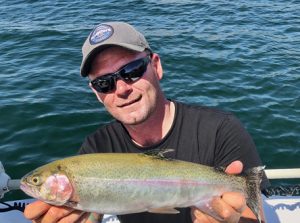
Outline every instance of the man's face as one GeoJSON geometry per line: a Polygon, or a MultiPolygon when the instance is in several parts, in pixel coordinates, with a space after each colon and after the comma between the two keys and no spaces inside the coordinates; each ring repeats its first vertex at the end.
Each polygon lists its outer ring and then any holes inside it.
{"type": "MultiPolygon", "coordinates": [[[[92,88],[97,97],[105,106],[109,113],[124,124],[127,125],[132,125],[139,124],[148,119],[155,110],[158,102],[162,99],[163,95],[159,85],[159,81],[162,77],[162,71],[159,56],[154,54],[150,61],[144,74],[140,79],[132,83],[127,83],[121,79],[117,79],[115,89],[107,93],[99,93],[93,88],[92,88]]],[[[125,65],[133,61],[147,56],[146,52],[141,53],[130,51],[120,47],[110,47],[96,56],[92,64],[89,76],[91,80],[109,73],[113,73],[117,71],[125,65]]]]}

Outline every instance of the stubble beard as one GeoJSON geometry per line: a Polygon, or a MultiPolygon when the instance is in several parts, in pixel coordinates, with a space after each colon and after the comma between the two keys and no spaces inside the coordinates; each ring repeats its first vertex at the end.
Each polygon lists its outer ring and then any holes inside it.
{"type": "Polygon", "coordinates": [[[144,123],[150,118],[153,113],[155,109],[154,106],[152,106],[146,110],[139,112],[138,116],[134,116],[129,119],[123,118],[125,119],[121,121],[124,125],[136,127],[144,123]]]}

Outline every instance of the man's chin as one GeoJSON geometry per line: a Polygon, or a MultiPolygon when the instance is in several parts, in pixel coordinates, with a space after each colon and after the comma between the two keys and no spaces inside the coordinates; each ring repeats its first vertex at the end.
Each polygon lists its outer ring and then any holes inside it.
{"type": "Polygon", "coordinates": [[[124,124],[122,125],[135,126],[136,126],[144,123],[148,118],[148,116],[128,116],[130,117],[126,116],[128,117],[124,117],[121,119],[118,120],[124,124]]]}

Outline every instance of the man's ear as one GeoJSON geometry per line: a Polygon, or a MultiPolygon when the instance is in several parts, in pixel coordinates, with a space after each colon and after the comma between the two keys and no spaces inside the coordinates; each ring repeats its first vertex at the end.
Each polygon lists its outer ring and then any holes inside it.
{"type": "Polygon", "coordinates": [[[102,99],[101,99],[99,94],[93,87],[91,83],[89,83],[89,86],[92,90],[96,96],[99,102],[103,103],[102,99]]]}
{"type": "Polygon", "coordinates": [[[156,72],[155,72],[159,80],[161,80],[163,76],[163,69],[162,67],[160,58],[158,54],[154,53],[153,53],[152,57],[152,61],[153,67],[154,68],[156,72]]]}

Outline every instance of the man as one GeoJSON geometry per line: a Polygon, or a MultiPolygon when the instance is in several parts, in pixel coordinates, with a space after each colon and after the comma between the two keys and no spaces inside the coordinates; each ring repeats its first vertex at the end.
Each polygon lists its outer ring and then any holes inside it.
{"type": "MultiPolygon", "coordinates": [[[[154,149],[173,148],[174,152],[167,155],[168,157],[212,166],[227,166],[226,172],[230,174],[240,173],[244,169],[261,165],[255,146],[251,138],[241,124],[232,114],[205,107],[187,105],[166,99],[160,87],[159,83],[163,76],[163,70],[159,56],[152,51],[144,36],[129,24],[121,22],[108,22],[97,26],[88,37],[83,46],[83,59],[81,67],[81,75],[90,79],[90,86],[98,99],[116,120],[111,123],[100,128],[94,133],[87,137],[79,153],[112,152],[129,153],[136,152],[136,153],[154,149]]],[[[39,201],[26,207],[25,216],[37,222],[87,222],[95,222],[101,215],[85,213],[62,207],[54,207],[39,201]]],[[[195,207],[181,209],[179,214],[163,214],[141,213],[118,216],[121,222],[153,222],[157,223],[162,222],[220,222],[195,207]]],[[[248,218],[255,218],[245,203],[245,199],[241,194],[232,192],[213,199],[211,203],[214,213],[226,222],[238,222],[242,214],[248,218]]]]}

